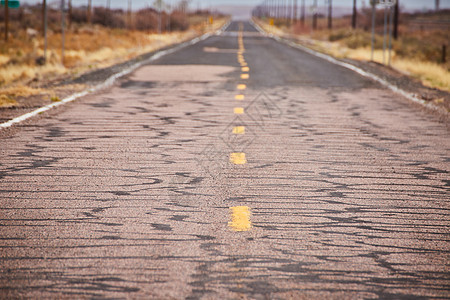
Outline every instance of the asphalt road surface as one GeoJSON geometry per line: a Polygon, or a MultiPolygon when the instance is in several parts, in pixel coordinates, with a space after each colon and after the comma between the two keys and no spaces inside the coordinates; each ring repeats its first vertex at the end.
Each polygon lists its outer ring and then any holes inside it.
{"type": "Polygon", "coordinates": [[[234,22],[224,32],[142,67],[107,90],[93,94],[18,126],[14,135],[0,139],[0,298],[117,299],[448,299],[450,295],[449,257],[450,141],[448,128],[431,116],[385,88],[352,72],[260,35],[251,24],[234,22]]]}

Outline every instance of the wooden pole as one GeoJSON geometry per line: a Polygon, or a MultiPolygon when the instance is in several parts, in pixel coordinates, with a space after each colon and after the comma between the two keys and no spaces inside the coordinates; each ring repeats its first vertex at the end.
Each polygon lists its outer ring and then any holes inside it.
{"type": "Polygon", "coordinates": [[[72,0],[68,0],[68,29],[72,28],[71,27],[72,21],[72,0]]]}
{"type": "Polygon", "coordinates": [[[8,27],[9,23],[9,5],[8,0],[5,0],[5,36],[4,38],[6,43],[8,41],[9,29],[8,27]]]}
{"type": "Polygon", "coordinates": [[[298,13],[298,0],[295,0],[294,3],[294,7],[293,16],[294,24],[297,23],[298,13]]]}
{"type": "Polygon", "coordinates": [[[43,23],[44,41],[44,63],[48,62],[47,61],[47,49],[48,45],[47,38],[47,4],[46,0],[43,0],[43,23]]]}
{"type": "Polygon", "coordinates": [[[328,14],[328,29],[331,30],[332,28],[332,0],[327,0],[329,1],[328,14]]]}
{"type": "Polygon", "coordinates": [[[302,0],[301,15],[301,22],[304,27],[305,24],[305,0],[302,0]]]}
{"type": "Polygon", "coordinates": [[[91,24],[89,23],[91,23],[92,15],[91,17],[92,9],[92,0],[88,0],[87,16],[87,23],[91,24]]]}
{"type": "Polygon", "coordinates": [[[356,27],[357,17],[357,13],[356,0],[353,0],[353,6],[352,23],[352,28],[355,29],[356,27]]]}
{"type": "Polygon", "coordinates": [[[130,30],[131,28],[131,15],[132,5],[132,1],[130,0],[128,0],[128,26],[130,30]]]}
{"type": "Polygon", "coordinates": [[[45,33],[45,16],[46,4],[46,0],[43,0],[42,9],[42,32],[45,33]]]}
{"type": "Polygon", "coordinates": [[[445,65],[446,61],[446,46],[445,43],[442,47],[442,63],[444,63],[445,65]]]}
{"type": "Polygon", "coordinates": [[[393,37],[396,41],[398,37],[398,32],[399,14],[399,0],[397,0],[394,9],[394,22],[393,37]]]}
{"type": "Polygon", "coordinates": [[[313,16],[312,25],[314,30],[318,29],[317,28],[317,0],[314,0],[314,7],[313,16]]]}
{"type": "Polygon", "coordinates": [[[65,47],[65,8],[65,0],[61,0],[61,21],[62,39],[61,57],[61,61],[62,65],[64,65],[65,47]]]}

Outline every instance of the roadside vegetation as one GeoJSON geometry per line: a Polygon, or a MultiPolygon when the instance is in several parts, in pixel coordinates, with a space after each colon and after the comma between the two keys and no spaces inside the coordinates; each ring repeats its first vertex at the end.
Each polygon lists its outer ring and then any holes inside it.
{"type": "MultiPolygon", "coordinates": [[[[0,45],[0,107],[12,107],[17,106],[16,98],[37,95],[42,95],[50,99],[58,99],[50,89],[44,87],[51,87],[51,82],[76,77],[90,70],[107,67],[136,57],[143,54],[186,40],[190,39],[207,31],[219,28],[227,19],[223,16],[216,16],[211,25],[210,20],[211,14],[207,11],[199,11],[188,13],[186,7],[180,7],[173,9],[170,13],[162,12],[160,28],[158,24],[158,13],[155,9],[149,8],[130,13],[122,10],[112,10],[100,7],[92,9],[92,14],[88,15],[86,7],[76,8],[70,8],[70,13],[66,15],[65,44],[64,61],[61,56],[62,42],[61,15],[58,9],[48,8],[48,42],[46,61],[44,57],[44,42],[42,20],[42,9],[41,5],[31,6],[26,5],[18,9],[10,9],[9,35],[7,43],[1,36],[0,45]]],[[[0,8],[0,32],[4,33],[4,8],[0,8]]]]}
{"type": "MultiPolygon", "coordinates": [[[[391,66],[402,73],[419,79],[424,85],[450,92],[450,64],[448,54],[450,35],[449,24],[450,10],[442,10],[438,12],[408,14],[400,14],[400,19],[398,31],[398,38],[393,40],[391,58],[391,66]],[[446,48],[446,54],[442,51],[446,48]]],[[[316,50],[326,53],[339,58],[347,58],[364,61],[371,61],[371,10],[361,10],[358,16],[358,25],[356,29],[352,29],[351,22],[351,15],[333,20],[333,30],[327,29],[327,20],[325,16],[319,16],[316,30],[312,30],[310,19],[303,24],[299,21],[293,25],[287,20],[274,20],[274,26],[269,25],[269,19],[259,19],[260,24],[266,30],[281,35],[286,35],[297,38],[301,42],[316,50]]],[[[376,29],[375,48],[373,60],[378,63],[383,63],[383,11],[379,10],[376,16],[376,29]]],[[[387,51],[385,61],[387,63],[387,51]]]]}

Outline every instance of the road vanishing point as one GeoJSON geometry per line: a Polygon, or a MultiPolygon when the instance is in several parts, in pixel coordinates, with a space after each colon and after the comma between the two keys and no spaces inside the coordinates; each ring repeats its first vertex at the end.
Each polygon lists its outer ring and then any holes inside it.
{"type": "Polygon", "coordinates": [[[450,147],[449,129],[434,116],[375,82],[349,70],[260,34],[250,22],[232,22],[225,31],[171,53],[143,66],[119,80],[110,88],[95,92],[15,126],[13,133],[0,139],[0,299],[450,299],[449,255],[450,147]]]}

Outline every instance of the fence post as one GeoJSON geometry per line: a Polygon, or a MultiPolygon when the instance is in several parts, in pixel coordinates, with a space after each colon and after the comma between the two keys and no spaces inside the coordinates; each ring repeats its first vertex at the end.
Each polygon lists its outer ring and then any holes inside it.
{"type": "Polygon", "coordinates": [[[444,45],[446,44],[442,45],[442,62],[445,63],[446,63],[446,45],[444,45]]]}

